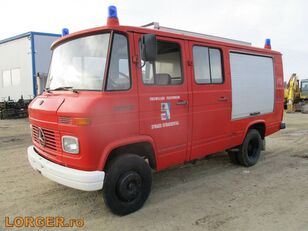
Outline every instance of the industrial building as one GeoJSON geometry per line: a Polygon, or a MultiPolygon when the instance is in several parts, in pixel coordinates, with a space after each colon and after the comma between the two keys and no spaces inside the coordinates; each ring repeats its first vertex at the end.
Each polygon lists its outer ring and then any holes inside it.
{"type": "Polygon", "coordinates": [[[55,40],[61,36],[60,34],[56,34],[37,32],[28,32],[4,40],[0,40],[0,102],[9,99],[16,101],[22,97],[25,99],[31,99],[44,90],[46,79],[37,77],[37,73],[48,73],[51,56],[50,46],[55,40]]]}

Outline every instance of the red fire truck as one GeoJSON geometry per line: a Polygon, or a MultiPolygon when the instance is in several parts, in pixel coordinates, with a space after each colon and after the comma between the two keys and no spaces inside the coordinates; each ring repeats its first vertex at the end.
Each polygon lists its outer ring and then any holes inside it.
{"type": "Polygon", "coordinates": [[[28,148],[28,158],[32,167],[51,180],[69,187],[88,191],[103,190],[104,201],[114,214],[124,215],[140,209],[148,197],[151,189],[152,171],[157,171],[198,159],[217,152],[227,151],[232,162],[248,167],[257,163],[266,137],[286,127],[282,121],[283,115],[284,91],[281,53],[271,50],[269,39],[264,49],[253,47],[249,43],[163,27],[155,23],[141,27],[120,26],[115,7],[110,6],[107,25],[70,34],[66,34],[52,45],[53,54],[45,92],[34,99],[29,107],[29,118],[31,125],[33,145],[28,148]]]}

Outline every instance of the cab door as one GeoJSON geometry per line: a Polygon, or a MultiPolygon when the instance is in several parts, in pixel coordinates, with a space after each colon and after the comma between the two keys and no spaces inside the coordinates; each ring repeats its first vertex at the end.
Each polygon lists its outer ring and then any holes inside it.
{"type": "Polygon", "coordinates": [[[136,58],[138,60],[137,69],[139,99],[140,121],[140,134],[152,137],[156,150],[157,168],[162,169],[173,165],[185,162],[187,151],[188,127],[188,108],[189,103],[188,99],[187,80],[187,70],[183,64],[185,63],[185,44],[183,40],[161,37],[157,36],[157,47],[158,53],[156,61],[152,63],[140,61],[140,43],[141,34],[135,34],[134,37],[135,50],[137,51],[136,58]]]}
{"type": "Polygon", "coordinates": [[[231,109],[232,104],[231,99],[231,85],[229,76],[228,67],[224,61],[229,59],[223,47],[216,47],[208,44],[193,42],[189,43],[190,56],[193,65],[191,66],[190,70],[192,81],[192,95],[193,99],[192,106],[192,146],[190,159],[194,159],[202,157],[209,154],[224,150],[230,147],[231,134],[230,133],[231,109]]]}

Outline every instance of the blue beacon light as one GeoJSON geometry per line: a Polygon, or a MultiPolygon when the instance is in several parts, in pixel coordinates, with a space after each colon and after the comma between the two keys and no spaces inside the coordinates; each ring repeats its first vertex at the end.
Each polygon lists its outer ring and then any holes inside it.
{"type": "Polygon", "coordinates": [[[264,48],[269,49],[271,49],[271,39],[267,38],[265,41],[265,45],[264,48]]]}
{"type": "Polygon", "coordinates": [[[108,8],[108,12],[107,25],[110,26],[119,26],[119,22],[117,14],[117,8],[114,6],[109,6],[108,8]]]}
{"type": "Polygon", "coordinates": [[[62,31],[62,36],[65,36],[69,34],[69,29],[67,28],[63,28],[62,31]]]}
{"type": "Polygon", "coordinates": [[[108,9],[108,18],[118,18],[117,15],[117,8],[114,6],[109,6],[108,9]]]}

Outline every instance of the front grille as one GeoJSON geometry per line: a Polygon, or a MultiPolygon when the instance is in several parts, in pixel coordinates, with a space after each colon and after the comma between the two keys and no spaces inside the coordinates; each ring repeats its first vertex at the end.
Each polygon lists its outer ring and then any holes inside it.
{"type": "Polygon", "coordinates": [[[55,154],[59,149],[60,147],[60,142],[59,135],[54,132],[54,131],[37,127],[33,125],[32,128],[32,136],[33,140],[35,143],[39,148],[44,150],[51,154],[55,154]],[[45,140],[44,138],[44,141],[46,142],[42,142],[39,138],[39,132],[40,128],[43,132],[45,140]]]}

